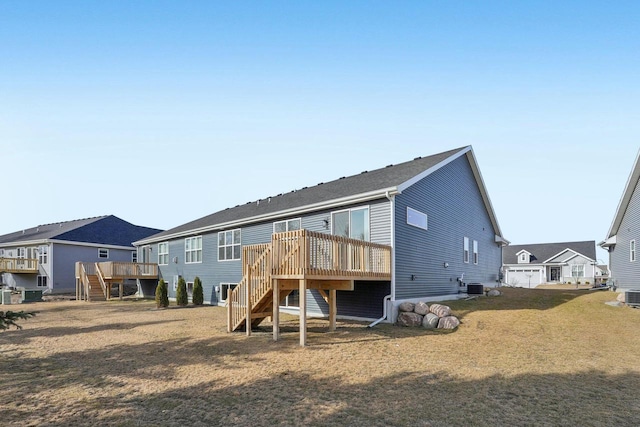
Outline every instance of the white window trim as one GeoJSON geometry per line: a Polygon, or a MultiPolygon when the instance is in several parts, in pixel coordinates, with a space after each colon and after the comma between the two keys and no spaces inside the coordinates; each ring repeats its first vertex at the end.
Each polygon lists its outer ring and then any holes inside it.
{"type": "Polygon", "coordinates": [[[103,259],[109,259],[109,249],[107,248],[98,248],[98,258],[103,259]],[[102,256],[100,255],[104,252],[102,251],[106,251],[106,256],[102,256]]]}
{"type": "Polygon", "coordinates": [[[635,239],[634,239],[630,241],[630,262],[635,262],[636,260],[636,243],[635,239]]]}
{"type": "Polygon", "coordinates": [[[233,248],[236,246],[242,247],[242,229],[240,228],[230,230],[226,230],[218,233],[217,243],[218,245],[218,262],[236,261],[241,260],[242,256],[242,250],[240,250],[239,258],[234,258],[233,252],[235,252],[233,248]],[[220,234],[226,235],[227,232],[231,232],[232,236],[232,243],[227,245],[226,240],[225,236],[225,244],[220,246],[220,234]],[[233,243],[233,236],[236,230],[240,232],[240,242],[236,244],[233,243]],[[226,247],[232,247],[232,258],[226,258],[226,247]],[[225,248],[225,258],[223,259],[220,258],[220,248],[225,248]]]}
{"type": "MultiPolygon", "coordinates": [[[[367,210],[368,214],[366,217],[367,225],[366,223],[369,234],[369,239],[364,241],[371,241],[371,222],[370,218],[371,214],[370,206],[368,205],[366,206],[362,206],[355,208],[351,208],[333,211],[332,211],[330,215],[331,219],[331,234],[335,236],[334,223],[333,218],[334,214],[345,212],[349,212],[349,229],[351,234],[351,213],[360,210],[367,210]]],[[[348,238],[353,238],[352,236],[348,238]]]]}
{"type": "Polygon", "coordinates": [[[468,264],[470,259],[469,246],[469,239],[468,237],[464,237],[463,242],[463,262],[467,264],[468,264]]]}
{"type": "Polygon", "coordinates": [[[478,265],[479,259],[478,246],[478,242],[477,240],[473,240],[473,263],[476,265],[478,265]]]}
{"type": "Polygon", "coordinates": [[[407,224],[412,226],[418,228],[425,230],[428,230],[428,216],[427,214],[417,210],[410,207],[407,207],[407,224]],[[415,222],[411,222],[409,219],[413,217],[424,218],[424,226],[415,222]]]}
{"type": "Polygon", "coordinates": [[[43,246],[38,247],[38,263],[42,265],[44,265],[48,264],[48,245],[41,245],[43,246]]]}
{"type": "Polygon", "coordinates": [[[131,254],[131,262],[133,263],[137,263],[137,251],[132,251],[131,254]]]}
{"type": "Polygon", "coordinates": [[[37,287],[48,287],[48,276],[44,275],[38,275],[37,278],[37,287]]]}
{"type": "Polygon", "coordinates": [[[226,288],[227,289],[226,293],[228,298],[228,296],[232,289],[234,289],[237,285],[237,283],[223,282],[219,283],[220,289],[220,296],[219,303],[221,302],[225,302],[227,298],[223,299],[222,297],[224,293],[223,289],[226,288]]]}
{"type": "MultiPolygon", "coordinates": [[[[577,278],[581,278],[585,277],[585,265],[583,264],[572,264],[571,267],[571,277],[577,278]],[[580,272],[583,274],[581,275],[574,274],[574,269],[577,270],[578,270],[578,267],[581,267],[580,272]]],[[[579,272],[577,271],[576,271],[577,274],[579,272]]]]}
{"type": "Polygon", "coordinates": [[[277,221],[273,222],[273,228],[272,228],[274,235],[276,232],[276,224],[280,224],[284,222],[286,230],[284,231],[290,231],[289,228],[289,223],[294,221],[298,221],[299,222],[299,226],[298,230],[302,228],[301,219],[302,218],[292,218],[292,219],[277,221]]]}
{"type": "MultiPolygon", "coordinates": [[[[203,254],[202,249],[202,236],[193,236],[185,238],[185,264],[197,264],[202,263],[203,254]],[[200,244],[198,249],[191,249],[187,250],[187,241],[197,242],[199,240],[200,244]],[[193,261],[194,256],[191,256],[192,261],[187,261],[188,257],[187,254],[189,253],[196,254],[200,251],[200,260],[196,261],[193,261]]],[[[197,256],[194,258],[198,258],[197,256]]]]}
{"type": "Polygon", "coordinates": [[[192,297],[193,295],[194,282],[192,281],[190,282],[186,282],[186,288],[188,297],[192,297]]]}
{"type": "MultiPolygon", "coordinates": [[[[158,265],[168,265],[169,263],[169,243],[167,242],[160,242],[157,247],[158,253],[158,265]],[[166,245],[166,252],[161,252],[161,245],[166,245]],[[164,261],[160,258],[163,257],[166,256],[166,262],[161,262],[164,261]]],[[[185,246],[186,248],[186,244],[185,242],[185,246]]],[[[185,254],[186,256],[186,251],[185,254]]]]}

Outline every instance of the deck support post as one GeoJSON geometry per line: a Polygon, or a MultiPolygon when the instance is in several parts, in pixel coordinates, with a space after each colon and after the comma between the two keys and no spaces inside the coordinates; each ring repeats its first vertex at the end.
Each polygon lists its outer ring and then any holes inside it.
{"type": "Polygon", "coordinates": [[[278,342],[279,338],[279,313],[280,285],[278,279],[272,279],[273,305],[272,311],[273,335],[273,340],[278,342]]]}
{"type": "Polygon", "coordinates": [[[251,297],[251,276],[250,272],[247,272],[247,282],[245,299],[246,311],[246,318],[245,322],[246,328],[246,335],[249,336],[251,335],[251,321],[252,323],[251,314],[252,310],[251,297]]]}
{"type": "Polygon", "coordinates": [[[123,281],[119,283],[119,300],[123,301],[123,285],[124,285],[123,281]]]}
{"type": "Polygon", "coordinates": [[[299,320],[300,324],[300,346],[302,347],[306,346],[307,328],[307,321],[306,316],[307,312],[306,293],[307,288],[306,285],[306,279],[300,279],[299,282],[299,306],[300,316],[299,320]]]}
{"type": "Polygon", "coordinates": [[[334,288],[329,291],[329,302],[328,300],[329,306],[329,330],[332,332],[336,330],[336,325],[337,303],[337,292],[334,288]]]}

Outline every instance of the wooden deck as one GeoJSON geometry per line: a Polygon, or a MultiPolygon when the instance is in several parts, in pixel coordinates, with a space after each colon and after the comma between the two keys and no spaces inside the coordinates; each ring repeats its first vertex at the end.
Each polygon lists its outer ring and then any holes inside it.
{"type": "Polygon", "coordinates": [[[329,305],[330,330],[334,330],[336,322],[336,290],[354,290],[354,280],[371,280],[391,281],[391,247],[378,244],[305,230],[296,231],[273,234],[271,243],[243,247],[243,278],[236,288],[229,292],[227,301],[228,311],[228,332],[245,327],[247,335],[251,335],[251,327],[256,326],[265,318],[271,316],[273,320],[273,331],[274,341],[279,339],[279,302],[294,290],[299,290],[300,318],[300,346],[306,345],[306,289],[317,289],[329,305]]]}
{"type": "Polygon", "coordinates": [[[151,263],[115,262],[99,262],[95,263],[87,262],[76,262],[76,299],[88,301],[105,300],[111,299],[111,287],[117,283],[119,291],[119,298],[122,299],[123,293],[124,281],[131,279],[158,279],[158,265],[151,263]]]}
{"type": "Polygon", "coordinates": [[[38,274],[38,259],[16,258],[0,258],[0,272],[23,274],[38,274]]]}

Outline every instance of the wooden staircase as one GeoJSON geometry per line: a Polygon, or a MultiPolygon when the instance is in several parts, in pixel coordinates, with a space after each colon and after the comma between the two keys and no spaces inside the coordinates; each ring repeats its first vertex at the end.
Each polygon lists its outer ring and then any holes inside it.
{"type": "Polygon", "coordinates": [[[87,292],[88,301],[106,301],[105,293],[100,283],[99,279],[97,275],[88,275],[88,284],[89,284],[87,292]]]}
{"type": "Polygon", "coordinates": [[[122,299],[125,280],[136,279],[144,279],[146,280],[158,278],[158,264],[144,263],[118,262],[76,262],[76,300],[93,301],[103,301],[111,299],[111,290],[112,286],[118,285],[119,291],[119,298],[122,299]]]}

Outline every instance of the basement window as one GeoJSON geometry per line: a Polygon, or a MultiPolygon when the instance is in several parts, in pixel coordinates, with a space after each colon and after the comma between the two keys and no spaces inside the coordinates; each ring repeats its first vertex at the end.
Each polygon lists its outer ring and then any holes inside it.
{"type": "Polygon", "coordinates": [[[109,258],[109,249],[103,248],[99,248],[98,251],[98,258],[107,259],[109,258]]]}

